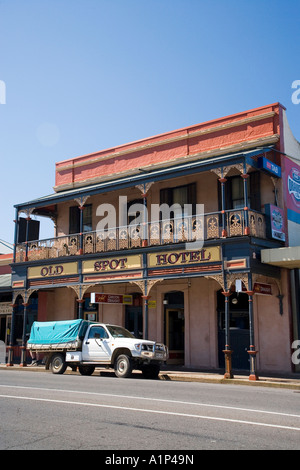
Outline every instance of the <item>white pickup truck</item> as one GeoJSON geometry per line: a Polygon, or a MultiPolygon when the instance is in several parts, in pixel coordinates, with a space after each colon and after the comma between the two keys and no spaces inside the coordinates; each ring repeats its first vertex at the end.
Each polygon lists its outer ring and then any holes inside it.
{"type": "Polygon", "coordinates": [[[74,369],[78,368],[81,375],[91,375],[96,367],[102,366],[113,367],[117,377],[129,377],[134,369],[140,369],[145,378],[157,378],[159,373],[161,364],[168,359],[168,349],[164,344],[142,339],[137,339],[127,330],[120,326],[100,323],[95,323],[84,320],[70,320],[72,321],[34,322],[31,329],[30,337],[27,343],[27,349],[33,352],[46,354],[46,368],[51,370],[54,374],[63,374],[68,366],[74,369]]]}

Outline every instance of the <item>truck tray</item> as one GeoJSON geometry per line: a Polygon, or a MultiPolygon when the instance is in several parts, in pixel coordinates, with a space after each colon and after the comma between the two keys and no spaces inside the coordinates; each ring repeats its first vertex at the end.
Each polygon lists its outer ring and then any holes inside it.
{"type": "Polygon", "coordinates": [[[50,350],[59,350],[70,349],[75,350],[80,348],[84,336],[87,328],[90,322],[80,319],[78,320],[57,321],[45,322],[34,322],[31,329],[30,337],[27,343],[27,349],[32,350],[41,350],[45,351],[50,350]]]}

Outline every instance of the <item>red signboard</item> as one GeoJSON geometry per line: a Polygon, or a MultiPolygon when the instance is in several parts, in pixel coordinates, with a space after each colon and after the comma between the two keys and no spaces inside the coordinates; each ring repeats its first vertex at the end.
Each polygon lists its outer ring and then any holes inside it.
{"type": "Polygon", "coordinates": [[[91,293],[91,303],[112,304],[117,304],[132,305],[132,295],[107,294],[101,293],[91,293]]]}
{"type": "Polygon", "coordinates": [[[268,295],[272,295],[272,287],[270,284],[258,283],[254,283],[254,285],[253,290],[255,294],[261,294],[268,295]]]}

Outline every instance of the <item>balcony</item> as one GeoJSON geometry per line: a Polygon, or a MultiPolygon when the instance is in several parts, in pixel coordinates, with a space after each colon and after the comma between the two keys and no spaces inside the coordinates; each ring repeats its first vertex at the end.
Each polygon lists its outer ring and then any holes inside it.
{"type": "Polygon", "coordinates": [[[209,213],[199,216],[187,217],[183,219],[162,220],[157,222],[115,228],[110,230],[86,232],[82,234],[75,234],[18,244],[16,248],[16,257],[15,262],[19,262],[54,259],[62,257],[70,257],[78,255],[95,254],[139,248],[146,246],[163,246],[178,243],[192,242],[196,240],[211,240],[243,236],[247,226],[249,235],[261,238],[266,238],[265,215],[252,210],[248,211],[241,210],[228,210],[223,213],[219,212],[209,213]],[[248,224],[246,221],[248,215],[248,224]]]}

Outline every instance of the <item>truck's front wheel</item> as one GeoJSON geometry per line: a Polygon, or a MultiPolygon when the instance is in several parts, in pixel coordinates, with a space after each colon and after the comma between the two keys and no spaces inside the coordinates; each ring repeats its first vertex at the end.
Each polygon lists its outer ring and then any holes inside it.
{"type": "Polygon", "coordinates": [[[114,368],[116,376],[120,378],[126,378],[130,376],[132,372],[132,367],[133,369],[131,358],[124,354],[120,354],[116,359],[114,364],[114,368]]]}
{"type": "Polygon", "coordinates": [[[67,364],[66,364],[64,355],[60,353],[59,353],[52,355],[51,364],[51,370],[53,374],[63,374],[65,371],[67,367],[67,364]]]}

